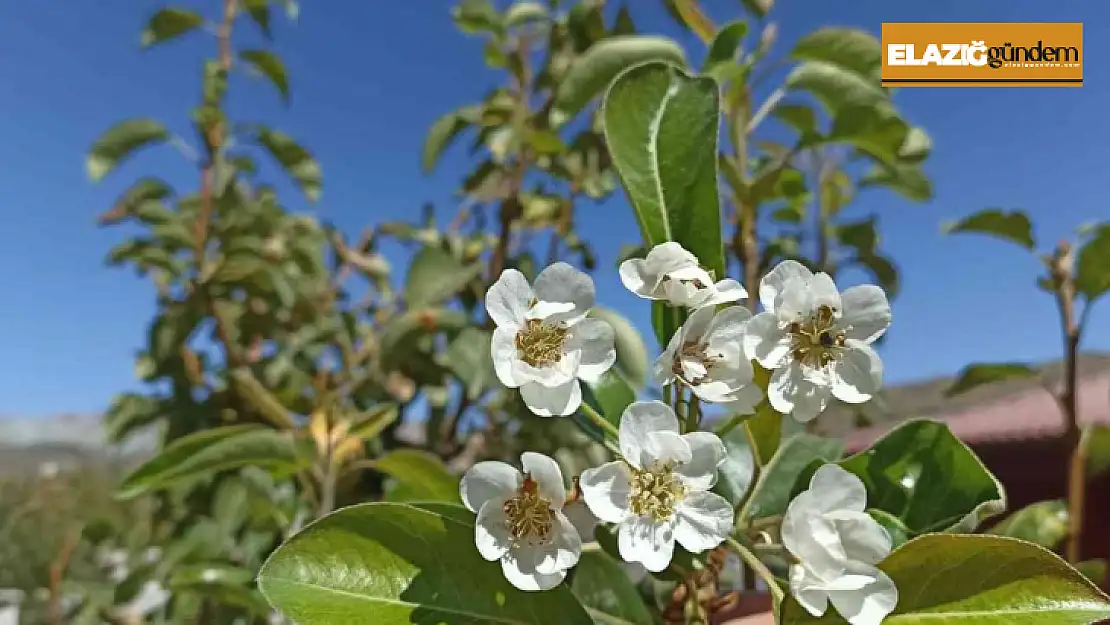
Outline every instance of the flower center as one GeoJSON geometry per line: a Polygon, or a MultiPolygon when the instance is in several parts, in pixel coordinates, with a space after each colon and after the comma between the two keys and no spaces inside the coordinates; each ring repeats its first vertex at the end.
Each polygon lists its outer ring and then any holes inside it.
{"type": "Polygon", "coordinates": [[[704,376],[694,379],[687,379],[684,377],[686,373],[682,364],[684,360],[694,360],[700,363],[707,371],[717,362],[717,358],[710,356],[707,344],[691,341],[683,344],[674,356],[672,364],[672,372],[692,385],[697,385],[708,376],[704,376]]]}
{"type": "Polygon", "coordinates": [[[507,517],[510,534],[515,540],[531,542],[535,539],[542,543],[550,537],[554,523],[554,512],[547,500],[538,494],[538,484],[526,473],[525,478],[516,496],[506,501],[503,506],[503,511],[507,517]]]}
{"type": "Polygon", "coordinates": [[[815,368],[823,368],[834,360],[838,350],[844,346],[845,338],[844,332],[835,327],[834,309],[826,305],[820,305],[815,314],[805,321],[792,323],[788,330],[793,358],[800,363],[815,368]]]}
{"type": "Polygon", "coordinates": [[[638,469],[629,465],[632,475],[630,482],[630,509],[639,516],[649,516],[656,521],[663,521],[672,517],[678,504],[686,494],[686,488],[673,471],[674,467],[672,463],[654,462],[645,469],[638,469]]]}
{"type": "Polygon", "coordinates": [[[537,319],[529,319],[517,333],[514,343],[523,361],[534,367],[544,367],[557,363],[562,357],[563,349],[568,337],[569,330],[561,324],[546,324],[537,319]]]}

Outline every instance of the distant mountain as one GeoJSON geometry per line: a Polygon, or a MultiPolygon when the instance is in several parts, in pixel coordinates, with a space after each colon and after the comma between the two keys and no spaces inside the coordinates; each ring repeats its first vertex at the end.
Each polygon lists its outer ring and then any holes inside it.
{"type": "Polygon", "coordinates": [[[157,434],[154,430],[138,433],[122,445],[110,445],[106,439],[100,416],[85,414],[66,414],[54,417],[0,417],[0,472],[35,469],[46,463],[54,463],[61,467],[72,466],[85,466],[91,461],[114,459],[126,459],[147,454],[155,448],[157,434]]]}

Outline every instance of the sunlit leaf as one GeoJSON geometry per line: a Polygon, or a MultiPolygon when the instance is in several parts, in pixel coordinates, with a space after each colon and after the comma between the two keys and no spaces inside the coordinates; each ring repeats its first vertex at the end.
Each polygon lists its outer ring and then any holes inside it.
{"type": "Polygon", "coordinates": [[[289,102],[290,90],[287,73],[283,62],[275,53],[265,50],[244,50],[239,53],[240,58],[256,72],[270,81],[279,92],[283,101],[289,102]]]}
{"type": "Polygon", "coordinates": [[[1032,225],[1028,215],[1021,211],[1008,212],[998,209],[987,209],[971,215],[957,222],[945,224],[941,229],[945,234],[966,233],[978,233],[985,234],[1015,243],[1029,250],[1033,250],[1035,245],[1032,230],[1032,225]]]}
{"type": "Polygon", "coordinates": [[[148,119],[133,119],[116,124],[103,133],[90,148],[86,161],[86,168],[89,178],[95,182],[102,179],[123,161],[141,148],[167,141],[170,136],[166,128],[159,122],[148,119]]]}

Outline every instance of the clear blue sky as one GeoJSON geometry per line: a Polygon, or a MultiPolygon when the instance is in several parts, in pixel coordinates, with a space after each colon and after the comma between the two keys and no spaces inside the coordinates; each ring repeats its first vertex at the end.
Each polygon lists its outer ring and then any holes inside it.
{"type": "MultiPolygon", "coordinates": [[[[9,3],[0,22],[0,242],[0,416],[101,410],[116,391],[134,387],[133,360],[152,310],[152,288],[126,270],[105,268],[102,257],[125,233],[96,227],[94,219],[139,174],[160,174],[176,184],[191,185],[194,177],[171,150],[143,155],[96,186],[85,179],[82,155],[100,131],[126,116],[155,116],[186,133],[185,114],[196,98],[201,59],[212,43],[195,40],[140,53],[137,39],[146,15],[161,3],[146,0],[9,3]]],[[[1043,248],[1087,220],[1110,217],[1106,191],[1110,124],[1106,123],[1110,4],[1088,0],[935,0],[927,2],[779,0],[780,54],[799,36],[822,24],[858,26],[877,33],[882,21],[1083,21],[1087,59],[1084,88],[1004,88],[902,89],[897,98],[909,117],[932,133],[936,149],[926,168],[936,184],[936,199],[923,205],[909,203],[887,192],[866,192],[852,211],[881,213],[884,244],[900,265],[905,290],[894,304],[894,327],[882,351],[889,383],[953,372],[971,360],[1053,358],[1060,352],[1053,303],[1032,285],[1038,262],[1014,248],[972,237],[941,237],[938,224],[988,206],[1023,207],[1032,215],[1043,248]]],[[[299,24],[277,26],[277,51],[287,60],[294,91],[292,109],[282,109],[268,85],[243,79],[233,85],[232,115],[267,120],[297,137],[317,153],[326,173],[323,200],[314,211],[353,233],[372,221],[414,217],[425,200],[451,208],[451,194],[467,166],[465,150],[452,151],[432,178],[421,176],[417,155],[426,129],[442,112],[479,98],[498,78],[481,62],[481,41],[455,32],[445,0],[305,2],[299,24]]],[[[646,324],[647,306],[623,291],[612,267],[617,248],[638,235],[622,194],[602,206],[582,205],[577,216],[581,231],[600,252],[599,300],[646,324]]],[[[633,0],[640,30],[671,34],[695,50],[653,0],[633,0]]],[[[1110,303],[1093,315],[1087,347],[1110,349],[1110,303]]],[[[718,19],[739,13],[739,0],[703,0],[718,19]]],[[[211,14],[218,0],[185,0],[211,14]]],[[[308,209],[291,191],[285,199],[294,210],[308,209]]]]}

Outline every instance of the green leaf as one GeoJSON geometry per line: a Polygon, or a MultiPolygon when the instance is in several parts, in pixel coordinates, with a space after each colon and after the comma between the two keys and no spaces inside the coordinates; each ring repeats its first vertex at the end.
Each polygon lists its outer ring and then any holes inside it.
{"type": "Polygon", "coordinates": [[[636,586],[632,583],[620,562],[601,551],[584,551],[573,571],[571,590],[593,618],[596,625],[653,625],[653,620],[636,586]]]}
{"type": "Polygon", "coordinates": [[[913,533],[908,529],[900,519],[884,511],[875,509],[870,509],[866,512],[886,530],[891,539],[893,548],[896,548],[910,539],[913,533]]]}
{"type": "Polygon", "coordinates": [[[787,89],[807,91],[826,107],[829,113],[834,114],[847,106],[877,106],[887,101],[888,97],[881,87],[878,81],[867,78],[854,71],[832,63],[820,61],[809,61],[796,66],[786,78],[785,85],[787,89]]]}
{"type": "Polygon", "coordinates": [[[986,533],[1025,540],[1051,550],[1055,549],[1068,534],[1068,514],[1066,501],[1060,500],[1049,500],[1031,504],[1015,512],[990,529],[986,533]]]}
{"type": "Polygon", "coordinates": [[[636,33],[636,27],[627,3],[622,3],[615,19],[614,24],[609,34],[612,36],[627,35],[631,35],[636,33]]]}
{"type": "Polygon", "coordinates": [[[616,365],[625,376],[629,383],[635,387],[640,388],[645,384],[652,361],[645,343],[639,332],[626,317],[615,311],[604,307],[596,307],[590,310],[589,316],[603,320],[613,329],[615,337],[615,347],[617,355],[616,365]]]}
{"type": "Polygon", "coordinates": [[[258,143],[264,147],[294,181],[310,202],[318,202],[322,188],[322,172],[319,164],[309,151],[303,147],[290,137],[282,132],[266,128],[260,128],[255,136],[258,143]]]}
{"type": "MultiPolygon", "coordinates": [[[[612,368],[607,371],[595,382],[583,386],[583,401],[587,403],[612,424],[619,429],[619,424],[624,411],[628,405],[635,401],[636,395],[632,387],[620,372],[612,368]]],[[[598,441],[604,441],[604,432],[578,411],[571,417],[579,427],[598,441]]]]}
{"type": "Polygon", "coordinates": [[[372,463],[373,468],[392,477],[397,482],[387,494],[387,499],[394,501],[439,501],[455,503],[459,501],[459,478],[451,474],[437,456],[425,451],[413,449],[395,449],[376,459],[372,463]]]}
{"type": "Polygon", "coordinates": [[[498,385],[491,354],[491,344],[492,334],[488,331],[474,327],[469,327],[462,330],[450,343],[445,354],[445,365],[464,385],[464,391],[471,400],[476,400],[486,391],[498,385]]]}
{"type": "Polygon", "coordinates": [[[456,516],[409,505],[389,503],[371,503],[344,508],[313,523],[281,546],[264,564],[259,575],[259,587],[271,604],[301,625],[416,623],[463,625],[482,623],[509,625],[592,625],[592,620],[564,584],[546,592],[526,592],[515,589],[505,579],[499,563],[484,561],[474,546],[474,526],[456,516]]]}
{"type": "Polygon", "coordinates": [[[255,72],[269,80],[280,93],[283,102],[288,103],[290,96],[290,89],[284,62],[275,54],[266,50],[244,50],[239,53],[240,58],[250,66],[255,72]]]}
{"type": "Polygon", "coordinates": [[[818,123],[816,114],[812,107],[801,104],[795,104],[783,103],[776,106],[772,111],[771,115],[797,130],[801,135],[809,135],[817,131],[818,123]]]}
{"type": "Polygon", "coordinates": [[[189,10],[179,8],[169,7],[158,11],[151,16],[141,36],[141,46],[147,47],[173,39],[185,34],[203,25],[205,20],[201,15],[189,10]]]}
{"type": "Polygon", "coordinates": [[[843,452],[843,443],[835,439],[829,439],[805,433],[795,435],[783,442],[774,456],[763,468],[754,486],[752,495],[738,519],[742,522],[784,514],[791,499],[793,486],[806,469],[813,464],[821,464],[838,460],[843,452]]]}
{"type": "Polygon", "coordinates": [[[613,83],[605,97],[604,110],[605,135],[614,162],[636,214],[644,241],[651,246],[674,240],[697,256],[702,266],[717,278],[725,276],[721,218],[717,179],[717,152],[719,117],[719,90],[715,81],[705,77],[694,78],[667,63],[653,62],[635,67],[621,74],[613,83]]]}
{"type": "Polygon", "coordinates": [[[1096,230],[1095,234],[1081,247],[1077,255],[1075,270],[1075,284],[1077,291],[1085,296],[1088,300],[1088,305],[1095,300],[1110,291],[1110,224],[1104,224],[1096,230]]]}
{"type": "Polygon", "coordinates": [[[751,487],[755,471],[755,461],[753,452],[744,431],[740,426],[728,432],[722,439],[726,452],[725,459],[718,468],[718,481],[713,489],[731,503],[734,507],[740,504],[751,487]]]}
{"type": "Polygon", "coordinates": [[[991,364],[985,363],[977,363],[966,366],[960,372],[955,382],[945,390],[945,397],[952,397],[969,391],[981,385],[990,384],[1016,379],[1025,379],[1038,376],[1037,371],[1028,365],[1016,362],[991,364]]]}
{"type": "Polygon", "coordinates": [[[925,201],[931,199],[933,195],[932,183],[918,166],[910,164],[899,164],[892,167],[878,164],[859,179],[859,189],[871,187],[882,187],[890,189],[909,199],[917,201],[925,201]]]}
{"type": "Polygon", "coordinates": [[[878,84],[882,58],[882,50],[880,41],[869,33],[856,29],[837,27],[824,27],[799,39],[792,52],[792,58],[803,61],[816,61],[828,63],[851,71],[878,84]]]}
{"type": "MultiPolygon", "coordinates": [[[[940,534],[923,536],[905,543],[878,565],[901,591],[895,611],[883,620],[883,625],[917,625],[923,623],[942,623],[952,625],[984,625],[1002,623],[1009,625],[1085,625],[1110,617],[1110,599],[1055,554],[1035,545],[1017,540],[993,536],[940,534]]],[[[812,617],[790,595],[782,607],[782,623],[789,625],[819,624],[829,625],[846,623],[831,606],[825,617],[812,617]]]]}
{"type": "Polygon", "coordinates": [[[597,42],[573,60],[563,80],[558,86],[554,103],[553,125],[557,126],[574,117],[608,86],[618,74],[631,66],[650,61],[669,61],[679,65],[685,65],[685,56],[681,46],[669,38],[643,35],[627,35],[611,37],[597,42]]]}
{"type": "Polygon", "coordinates": [[[1110,470],[1110,427],[1091,424],[1084,428],[1081,440],[1087,461],[1087,479],[1093,479],[1110,470]]]}
{"type": "Polygon", "coordinates": [[[474,34],[481,32],[500,33],[503,28],[503,21],[501,16],[495,9],[489,0],[463,0],[451,10],[456,25],[463,33],[474,34]]]}
{"type": "Polygon", "coordinates": [[[709,46],[706,58],[700,71],[704,74],[714,73],[718,66],[736,64],[741,42],[748,30],[748,23],[742,19],[725,24],[718,30],[709,46]]]}
{"type": "MultiPolygon", "coordinates": [[[[858,476],[868,489],[868,507],[884,511],[902,520],[908,530],[916,534],[941,531],[971,532],[985,519],[1006,510],[1006,496],[1002,486],[975,454],[942,423],[928,420],[911,420],[895,428],[864,451],[838,462],[840,466],[858,476]]],[[[795,487],[796,491],[805,487],[799,482],[808,480],[817,467],[810,466],[795,487]]]]}
{"type": "Polygon", "coordinates": [[[284,429],[294,427],[295,423],[289,413],[273,393],[268,390],[247,367],[239,367],[229,371],[229,376],[236,392],[250,404],[258,413],[275,427],[284,429]]]}
{"type": "Polygon", "coordinates": [[[433,169],[444,151],[454,140],[480,116],[481,107],[469,106],[448,113],[439,118],[430,128],[423,144],[421,159],[421,167],[425,174],[430,173],[433,169]]]}
{"type": "Polygon", "coordinates": [[[118,123],[107,130],[93,144],[86,159],[86,173],[92,181],[96,182],[102,179],[123,161],[139,149],[167,141],[170,136],[166,128],[159,122],[148,119],[134,119],[118,123]]]}
{"type": "Polygon", "coordinates": [[[164,448],[157,456],[144,463],[124,479],[118,491],[118,497],[130,499],[151,491],[166,489],[187,481],[211,475],[217,472],[248,466],[255,466],[278,472],[292,471],[299,466],[293,440],[289,435],[267,428],[254,425],[233,425],[204,430],[175,440],[164,448]]]}
{"type": "Polygon", "coordinates": [[[890,299],[894,299],[900,291],[900,284],[898,270],[889,257],[878,254],[865,254],[852,259],[856,263],[867,269],[874,277],[878,285],[884,289],[890,299]]]}
{"type": "Polygon", "coordinates": [[[464,264],[449,253],[438,247],[426,246],[417,253],[410,264],[406,277],[403,297],[409,307],[416,307],[436,305],[451,299],[481,273],[482,267],[479,263],[464,264]]]}
{"type": "Polygon", "coordinates": [[[1104,585],[1108,578],[1108,571],[1110,568],[1106,559],[1091,559],[1093,560],[1082,561],[1074,565],[1076,569],[1085,577],[1093,583],[1100,586],[1104,585]]]}
{"type": "Polygon", "coordinates": [[[511,5],[504,14],[504,23],[507,28],[513,28],[530,22],[545,21],[549,18],[549,13],[546,7],[542,4],[538,2],[526,1],[518,1],[511,5]]]}
{"type": "Polygon", "coordinates": [[[671,306],[664,301],[652,301],[652,326],[660,347],[667,346],[672,336],[683,324],[687,316],[685,309],[671,306]]]}
{"type": "Polygon", "coordinates": [[[968,232],[985,234],[1013,242],[1029,250],[1033,250],[1035,246],[1030,219],[1024,212],[1020,211],[1007,212],[999,209],[988,209],[973,214],[957,222],[945,224],[942,228],[942,233],[951,234],[968,232]]]}
{"type": "Polygon", "coordinates": [[[269,0],[244,0],[243,6],[252,20],[256,23],[266,39],[272,39],[272,34],[270,24],[269,0]]]}
{"type": "Polygon", "coordinates": [[[741,0],[742,3],[747,10],[754,15],[761,18],[767,15],[773,6],[774,0],[741,0]]]}
{"type": "Polygon", "coordinates": [[[352,418],[348,436],[369,440],[377,437],[387,427],[396,421],[400,414],[400,408],[395,404],[390,403],[377,406],[352,418]]]}

